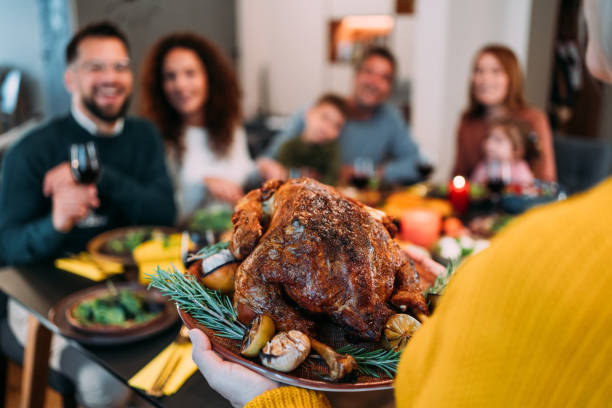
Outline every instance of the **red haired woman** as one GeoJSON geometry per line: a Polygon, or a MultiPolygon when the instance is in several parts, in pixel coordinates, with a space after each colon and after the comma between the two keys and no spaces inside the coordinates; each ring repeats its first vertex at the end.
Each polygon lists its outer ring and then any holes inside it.
{"type": "Polygon", "coordinates": [[[230,64],[218,49],[206,39],[190,33],[168,35],[159,40],[150,52],[143,71],[143,81],[142,114],[156,123],[165,139],[169,166],[174,178],[180,215],[178,219],[184,219],[205,202],[211,199],[234,204],[243,194],[243,185],[255,167],[248,152],[245,132],[241,126],[240,93],[235,74],[230,64]]]}
{"type": "Polygon", "coordinates": [[[522,74],[516,56],[509,48],[499,45],[487,45],[478,52],[474,63],[469,94],[469,105],[462,117],[458,128],[456,156],[453,174],[471,175],[478,162],[483,159],[484,154],[481,148],[486,137],[488,120],[505,116],[528,124],[535,136],[540,154],[537,158],[529,162],[530,167],[536,178],[547,181],[556,181],[556,170],[550,125],[544,113],[535,108],[528,106],[524,98],[522,74]]]}

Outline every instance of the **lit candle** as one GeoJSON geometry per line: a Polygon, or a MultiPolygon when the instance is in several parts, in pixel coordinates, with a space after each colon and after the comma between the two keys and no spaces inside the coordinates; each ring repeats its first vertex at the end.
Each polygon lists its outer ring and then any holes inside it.
{"type": "Polygon", "coordinates": [[[449,199],[454,210],[457,214],[461,214],[465,212],[468,208],[469,204],[469,191],[470,187],[468,181],[462,176],[455,176],[449,184],[449,199]]]}

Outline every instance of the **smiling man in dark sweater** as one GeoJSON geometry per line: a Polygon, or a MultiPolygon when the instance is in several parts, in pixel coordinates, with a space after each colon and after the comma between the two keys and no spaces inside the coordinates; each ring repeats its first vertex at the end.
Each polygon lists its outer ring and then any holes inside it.
{"type": "MultiPolygon", "coordinates": [[[[66,85],[72,96],[71,114],[56,119],[23,137],[7,155],[3,164],[3,178],[0,188],[0,255],[10,264],[35,262],[82,250],[90,238],[105,230],[135,224],[171,225],[176,217],[171,183],[165,167],[163,145],[158,131],[147,121],[125,117],[133,82],[127,40],[117,28],[107,22],[87,26],[76,33],[66,49],[67,68],[65,74],[66,85]],[[70,166],[70,148],[73,143],[95,143],[101,166],[101,176],[92,184],[75,183],[70,166]]],[[[131,391],[106,371],[67,343],[62,336],[53,335],[50,366],[74,380],[78,403],[88,407],[126,407],[131,391]]],[[[9,326],[21,344],[25,343],[28,311],[12,299],[8,304],[9,326]]]]}
{"type": "Polygon", "coordinates": [[[165,167],[163,145],[159,134],[152,124],[143,120],[124,117],[131,95],[133,79],[126,38],[111,25],[99,24],[80,31],[73,39],[66,50],[67,68],[64,81],[72,95],[71,114],[53,120],[27,135],[15,145],[5,158],[0,193],[0,256],[9,264],[25,263],[56,257],[83,249],[89,239],[103,231],[117,227],[140,224],[171,225],[174,221],[175,211],[172,186],[165,167]],[[89,185],[78,184],[73,179],[69,162],[71,144],[91,142],[95,143],[100,159],[102,172],[97,182],[89,185]],[[96,212],[95,223],[83,222],[91,210],[96,212]]]}

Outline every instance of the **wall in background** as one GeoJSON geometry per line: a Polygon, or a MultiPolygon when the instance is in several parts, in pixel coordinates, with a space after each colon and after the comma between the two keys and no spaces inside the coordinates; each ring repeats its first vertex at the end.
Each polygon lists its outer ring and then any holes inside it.
{"type": "MultiPolygon", "coordinates": [[[[325,91],[333,91],[346,94],[351,90],[353,69],[349,64],[327,62],[329,21],[349,15],[395,14],[395,0],[370,1],[366,0],[320,0],[298,1],[276,0],[237,0],[237,19],[239,55],[238,65],[245,97],[243,103],[247,117],[253,115],[259,110],[276,114],[289,114],[313,100],[325,91]]],[[[411,78],[413,38],[413,16],[401,15],[396,18],[394,33],[391,37],[391,48],[397,55],[399,67],[398,79],[406,81],[411,78]]]]}
{"type": "Polygon", "coordinates": [[[7,0],[0,0],[0,26],[4,35],[0,38],[0,65],[14,66],[20,69],[24,74],[28,100],[32,107],[32,113],[43,117],[47,117],[66,112],[70,105],[69,95],[64,86],[63,75],[65,67],[63,51],[72,33],[72,0],[25,0],[18,2],[7,0]]]}
{"type": "Polygon", "coordinates": [[[192,31],[208,38],[217,45],[231,58],[235,58],[235,13],[233,0],[175,0],[168,2],[144,0],[109,0],[103,1],[75,0],[77,26],[81,27],[90,22],[106,19],[116,23],[127,35],[131,45],[133,66],[136,75],[135,80],[135,91],[130,110],[133,114],[138,112],[140,83],[139,72],[143,59],[153,44],[161,37],[172,32],[183,31],[192,31]]]}
{"type": "Polygon", "coordinates": [[[42,54],[44,70],[43,87],[45,94],[47,116],[54,116],[64,114],[68,111],[71,101],[70,95],[64,85],[64,73],[66,68],[65,55],[64,51],[74,32],[73,9],[73,0],[38,0],[42,39],[42,54]]]}
{"type": "Polygon", "coordinates": [[[47,108],[44,97],[43,84],[44,71],[42,58],[41,27],[37,0],[22,0],[18,2],[10,0],[0,0],[0,24],[2,36],[0,38],[0,66],[11,66],[20,69],[24,75],[24,83],[27,90],[27,97],[34,113],[44,114],[47,108]]]}

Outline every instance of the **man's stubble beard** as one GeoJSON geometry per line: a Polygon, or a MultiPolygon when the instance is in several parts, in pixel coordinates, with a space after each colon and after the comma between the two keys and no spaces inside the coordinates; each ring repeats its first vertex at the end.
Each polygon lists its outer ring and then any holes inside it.
{"type": "Polygon", "coordinates": [[[124,102],[116,113],[112,114],[108,114],[103,111],[95,102],[92,98],[87,99],[82,97],[82,102],[84,107],[93,115],[99,119],[107,123],[113,123],[119,119],[125,117],[128,108],[131,101],[131,95],[126,98],[124,102]]]}

